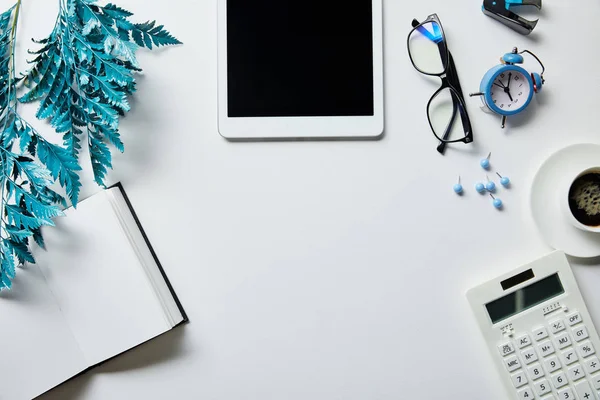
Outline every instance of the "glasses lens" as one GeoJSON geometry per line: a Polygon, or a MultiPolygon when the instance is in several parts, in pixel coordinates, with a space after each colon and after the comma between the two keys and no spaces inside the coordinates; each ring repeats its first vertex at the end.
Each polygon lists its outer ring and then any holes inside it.
{"type": "Polygon", "coordinates": [[[457,94],[449,88],[445,88],[436,94],[429,104],[428,111],[428,117],[434,133],[439,140],[446,142],[453,142],[462,140],[466,136],[461,115],[463,109],[463,105],[457,94]]]}
{"type": "Polygon", "coordinates": [[[428,22],[419,26],[411,32],[408,41],[409,52],[414,65],[416,69],[425,74],[438,75],[444,73],[446,69],[448,57],[447,49],[444,36],[440,25],[436,22],[428,22]]]}

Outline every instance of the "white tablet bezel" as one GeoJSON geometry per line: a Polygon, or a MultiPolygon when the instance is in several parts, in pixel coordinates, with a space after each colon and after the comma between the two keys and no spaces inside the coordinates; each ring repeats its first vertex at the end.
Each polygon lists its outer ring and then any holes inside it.
{"type": "Polygon", "coordinates": [[[218,0],[218,129],[220,134],[227,139],[233,140],[254,139],[283,139],[306,138],[322,139],[331,138],[370,138],[375,139],[382,136],[384,124],[383,87],[383,41],[382,0],[372,0],[373,34],[373,77],[374,99],[374,116],[312,117],[228,117],[227,108],[228,103],[227,86],[227,0],[218,0]]]}

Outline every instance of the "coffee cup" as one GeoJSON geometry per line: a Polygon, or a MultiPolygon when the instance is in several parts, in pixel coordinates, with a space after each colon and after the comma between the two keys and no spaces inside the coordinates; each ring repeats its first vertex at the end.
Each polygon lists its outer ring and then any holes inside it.
{"type": "Polygon", "coordinates": [[[568,181],[568,187],[564,191],[563,200],[562,200],[564,212],[568,220],[576,227],[584,231],[600,233],[600,166],[588,168],[584,170],[568,181]]]}

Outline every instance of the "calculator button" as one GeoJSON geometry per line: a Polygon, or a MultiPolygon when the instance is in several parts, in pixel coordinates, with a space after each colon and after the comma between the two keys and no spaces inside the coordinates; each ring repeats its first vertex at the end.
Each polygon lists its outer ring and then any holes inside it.
{"type": "Polygon", "coordinates": [[[557,345],[559,349],[563,349],[571,345],[571,340],[567,332],[565,332],[555,337],[557,345]]]}
{"type": "Polygon", "coordinates": [[[550,341],[546,341],[539,344],[538,345],[538,350],[543,358],[554,353],[555,351],[554,347],[550,341]]]}
{"type": "Polygon", "coordinates": [[[568,384],[568,380],[566,376],[563,372],[558,373],[552,377],[552,381],[555,388],[558,389],[568,384]]]}
{"type": "Polygon", "coordinates": [[[597,357],[593,357],[588,359],[584,362],[584,363],[586,371],[590,374],[594,374],[594,373],[599,371],[600,369],[600,362],[597,357]]]}
{"type": "Polygon", "coordinates": [[[588,338],[589,336],[587,329],[585,326],[581,326],[572,329],[572,333],[575,340],[575,341],[579,342],[584,340],[588,338]]]}
{"type": "Polygon", "coordinates": [[[561,364],[556,356],[553,356],[549,358],[544,360],[544,364],[548,372],[551,373],[561,368],[561,364]]]}
{"type": "Polygon", "coordinates": [[[595,397],[588,381],[583,381],[576,384],[575,389],[576,392],[579,397],[579,399],[584,400],[595,400],[595,397]]]}
{"type": "Polygon", "coordinates": [[[577,381],[585,376],[585,373],[582,366],[579,364],[577,364],[570,368],[569,367],[568,373],[569,377],[573,382],[577,381]]]}
{"type": "Polygon", "coordinates": [[[519,388],[523,386],[528,383],[527,377],[525,375],[523,371],[520,371],[515,374],[511,375],[511,379],[515,388],[519,388]]]}
{"type": "Polygon", "coordinates": [[[597,376],[591,378],[590,377],[591,383],[594,388],[595,389],[600,391],[600,375],[595,375],[597,376]]]}
{"type": "Polygon", "coordinates": [[[509,372],[512,372],[520,368],[521,366],[519,359],[515,356],[512,356],[503,360],[506,367],[509,372]]]}
{"type": "Polygon", "coordinates": [[[513,344],[509,342],[507,342],[498,346],[498,349],[500,353],[500,355],[504,357],[513,353],[514,353],[515,349],[513,344]]]}
{"type": "Polygon", "coordinates": [[[528,387],[525,388],[517,392],[520,400],[533,400],[534,398],[534,396],[532,390],[528,387]]]}
{"type": "Polygon", "coordinates": [[[546,379],[543,379],[534,384],[534,388],[537,394],[540,396],[544,395],[552,391],[550,384],[549,383],[546,379]]]}
{"type": "Polygon", "coordinates": [[[572,364],[578,360],[578,356],[577,355],[573,349],[570,349],[563,352],[562,351],[561,357],[563,364],[568,365],[572,364]]]}
{"type": "Polygon", "coordinates": [[[562,390],[561,389],[558,393],[558,396],[560,400],[575,400],[575,398],[571,389],[570,388],[566,388],[562,390]]]}
{"type": "Polygon", "coordinates": [[[572,314],[571,314],[566,317],[566,320],[569,325],[569,326],[573,326],[583,321],[579,312],[577,312],[572,314]]]}
{"type": "Polygon", "coordinates": [[[554,334],[556,334],[564,330],[565,329],[565,325],[563,321],[561,320],[556,320],[550,323],[550,331],[554,334]]]}
{"type": "Polygon", "coordinates": [[[527,368],[530,380],[533,381],[540,378],[544,376],[544,372],[540,364],[537,363],[527,368]]]}
{"type": "Polygon", "coordinates": [[[595,354],[595,350],[591,342],[587,341],[577,346],[577,350],[581,358],[585,358],[594,354],[595,354]]]}
{"type": "Polygon", "coordinates": [[[548,337],[548,333],[546,329],[547,328],[541,327],[534,330],[533,331],[533,336],[537,342],[544,339],[548,337]]]}
{"type": "Polygon", "coordinates": [[[523,359],[526,365],[528,365],[538,360],[537,354],[535,352],[533,348],[528,348],[530,349],[523,350],[521,353],[523,359]]]}
{"type": "Polygon", "coordinates": [[[521,349],[528,346],[532,344],[530,337],[526,334],[525,334],[521,336],[519,336],[516,340],[517,346],[521,349]]]}

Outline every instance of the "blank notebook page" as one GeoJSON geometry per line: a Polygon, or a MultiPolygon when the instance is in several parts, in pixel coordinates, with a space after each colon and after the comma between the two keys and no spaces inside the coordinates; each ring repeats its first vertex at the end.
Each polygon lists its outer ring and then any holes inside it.
{"type": "Polygon", "coordinates": [[[0,400],[30,399],[43,393],[58,383],[70,378],[86,368],[86,362],[51,292],[47,286],[44,278],[37,265],[29,265],[22,269],[18,269],[12,290],[0,292],[0,315],[2,323],[0,329],[0,341],[2,348],[0,352],[0,400]]]}
{"type": "MultiPolygon", "coordinates": [[[[35,255],[39,266],[63,313],[65,319],[89,367],[138,345],[171,329],[160,302],[155,294],[143,265],[136,254],[135,245],[131,243],[114,210],[108,193],[104,191],[81,202],[76,210],[71,208],[65,211],[67,217],[56,219],[56,227],[44,229],[47,252],[37,251],[35,255]]],[[[130,210],[120,210],[124,213],[130,210]]]]}

